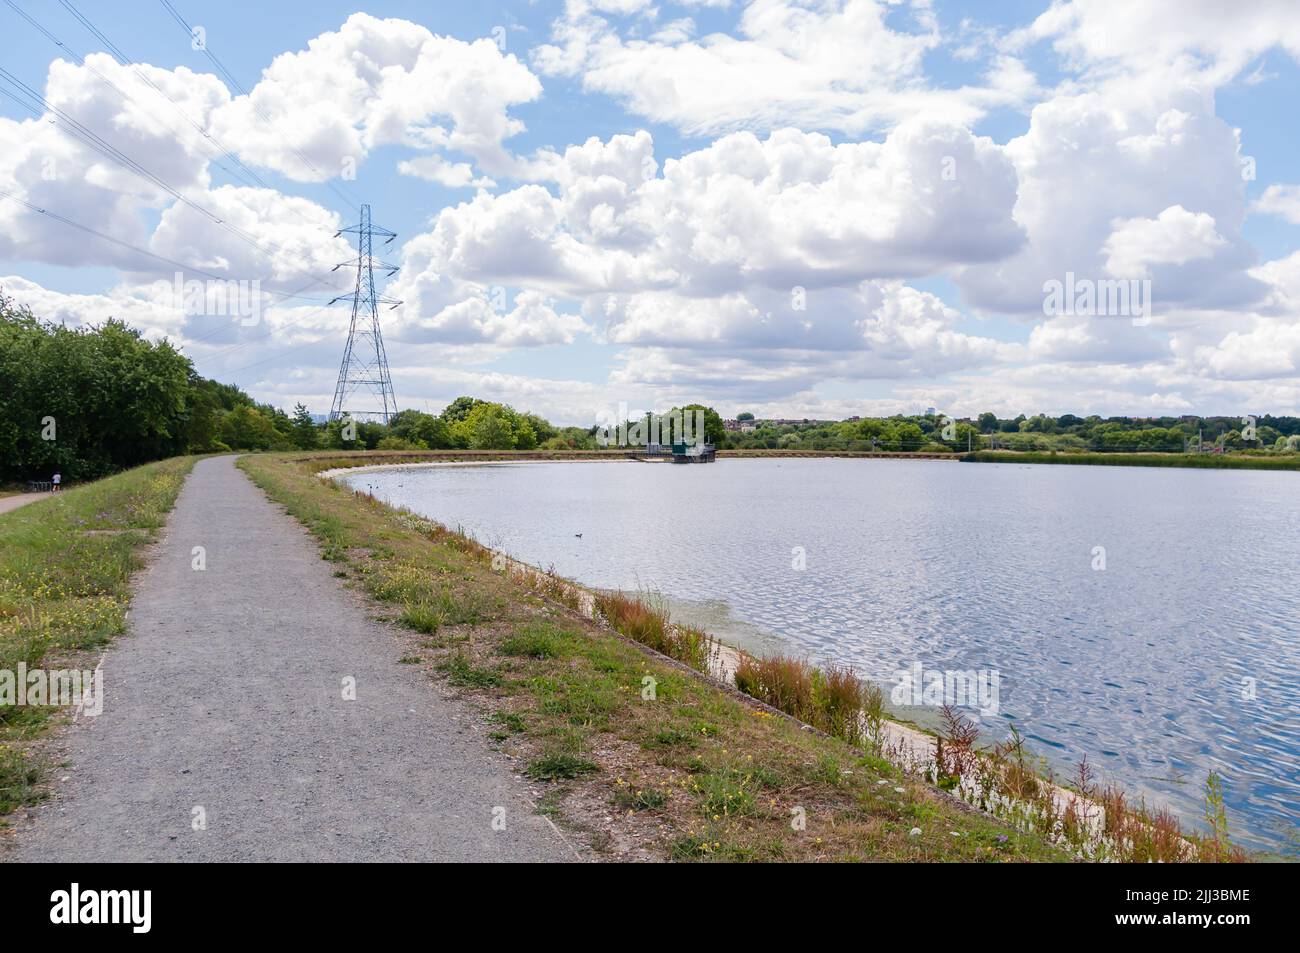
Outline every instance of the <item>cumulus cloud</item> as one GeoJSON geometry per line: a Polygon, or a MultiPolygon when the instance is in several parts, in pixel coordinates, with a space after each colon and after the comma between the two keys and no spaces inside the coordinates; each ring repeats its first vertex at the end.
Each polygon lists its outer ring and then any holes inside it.
{"type": "Polygon", "coordinates": [[[901,124],[882,142],[834,144],[824,135],[781,129],[763,140],[751,133],[733,133],[700,150],[658,164],[648,132],[591,140],[547,157],[545,172],[555,191],[533,184],[495,195],[486,191],[438,214],[430,230],[409,240],[393,294],[405,300],[398,319],[409,332],[464,344],[489,332],[500,342],[547,343],[595,330],[609,343],[633,347],[707,351],[711,362],[732,351],[739,361],[773,361],[757,355],[764,350],[819,354],[823,364],[837,351],[875,351],[874,367],[891,376],[919,367],[952,368],[993,357],[997,346],[954,330],[958,315],[934,309],[937,297],[911,298],[899,279],[1006,254],[1024,239],[1010,214],[1015,198],[1014,168],[997,146],[964,130],[922,119],[901,124]],[[488,309],[483,300],[505,286],[580,300],[585,321],[533,309],[536,331],[511,328],[516,309],[488,309]],[[887,279],[888,286],[863,286],[870,279],[887,279]]]}
{"type": "Polygon", "coordinates": [[[1263,195],[1251,204],[1250,210],[1255,213],[1278,216],[1293,224],[1300,224],[1300,185],[1278,183],[1268,186],[1263,195]]]}
{"type": "Polygon", "coordinates": [[[438,155],[427,155],[399,162],[397,171],[453,188],[473,187],[478,188],[493,188],[497,183],[488,176],[475,176],[473,166],[467,162],[452,163],[438,155]]]}
{"type": "Polygon", "coordinates": [[[485,193],[438,214],[431,231],[408,245],[434,271],[476,281],[543,285],[571,295],[662,290],[689,297],[719,296],[753,287],[784,290],[852,284],[865,278],[918,275],[955,264],[987,260],[1012,251],[1024,238],[1011,216],[1016,180],[1010,162],[992,142],[959,129],[918,120],[901,126],[882,142],[834,144],[823,135],[783,129],[762,140],[750,133],[733,133],[698,151],[667,161],[658,177],[646,133],[571,148],[550,167],[560,194],[532,184],[498,195],[485,193]]]}
{"type": "Polygon", "coordinates": [[[580,315],[558,311],[554,300],[537,291],[529,290],[518,292],[509,308],[504,304],[505,294],[502,288],[476,288],[461,286],[460,294],[464,296],[430,314],[398,321],[394,326],[397,338],[408,341],[435,340],[451,344],[468,345],[482,344],[503,347],[531,347],[572,343],[576,335],[591,330],[580,315]]]}
{"type": "Polygon", "coordinates": [[[1149,277],[1151,265],[1162,264],[1178,265],[1211,257],[1228,242],[1216,232],[1214,218],[1206,213],[1192,213],[1178,204],[1161,211],[1155,218],[1133,218],[1116,220],[1102,247],[1106,272],[1116,277],[1149,277]]]}
{"type": "MultiPolygon", "coordinates": [[[[106,54],[91,54],[82,67],[60,59],[50,64],[44,97],[53,112],[42,111],[39,118],[16,120],[0,117],[0,187],[37,207],[63,213],[85,226],[132,244],[143,244],[149,233],[148,213],[176,200],[156,181],[113,158],[113,150],[144,161],[146,170],[181,194],[206,189],[211,180],[208,168],[214,149],[197,131],[176,118],[161,89],[199,122],[227,98],[225,87],[213,78],[182,69],[171,71],[148,66],[122,67],[106,54]]],[[[9,201],[0,201],[0,256],[65,264],[141,265],[140,256],[116,244],[69,231],[68,226],[9,201]]]]}
{"type": "Polygon", "coordinates": [[[864,284],[862,291],[869,316],[858,323],[876,363],[885,362],[897,373],[913,375],[918,372],[945,373],[976,365],[988,366],[1012,357],[1018,349],[991,339],[967,334],[956,329],[963,316],[936,296],[907,286],[898,281],[886,282],[877,281],[864,284]]]}
{"type": "Polygon", "coordinates": [[[1018,180],[1015,219],[1028,233],[1023,248],[995,263],[962,269],[956,278],[968,301],[983,311],[1019,314],[1037,319],[1042,313],[1044,282],[1064,279],[1068,272],[1094,281],[1122,271],[1125,278],[1145,274],[1154,265],[1157,302],[1165,309],[1248,304],[1260,297],[1265,288],[1248,274],[1255,254],[1240,232],[1245,212],[1238,137],[1215,113],[1209,92],[1192,88],[1126,94],[1118,86],[1103,91],[1063,94],[1034,108],[1028,132],[1006,144],[1005,153],[1015,166],[1018,180]]]}
{"type": "Polygon", "coordinates": [[[220,228],[191,206],[175,203],[163,212],[149,242],[150,251],[230,278],[265,281],[269,287],[283,288],[308,282],[323,289],[339,289],[350,283],[346,272],[327,278],[334,266],[356,256],[344,237],[333,237],[343,223],[339,215],[307,200],[268,189],[222,185],[202,195],[202,207],[216,214],[230,228],[220,228]]]}
{"type": "Polygon", "coordinates": [[[148,338],[156,340],[165,337],[177,338],[187,320],[181,302],[174,300],[174,296],[157,285],[145,283],[132,286],[118,286],[102,293],[84,294],[57,292],[16,274],[0,278],[0,289],[18,304],[27,307],[42,320],[74,327],[89,324],[98,324],[110,318],[117,318],[142,331],[148,338]]]}
{"type": "Polygon", "coordinates": [[[503,143],[525,127],[508,112],[514,106],[535,100],[541,93],[541,84],[526,66],[486,38],[469,42],[432,33],[424,27],[403,19],[381,19],[357,12],[338,29],[310,40],[306,50],[278,55],[247,95],[238,95],[213,114],[213,126],[218,134],[235,142],[243,158],[301,181],[323,181],[355,168],[375,147],[398,142],[431,150],[465,153],[491,175],[511,169],[516,161],[503,143]]]}

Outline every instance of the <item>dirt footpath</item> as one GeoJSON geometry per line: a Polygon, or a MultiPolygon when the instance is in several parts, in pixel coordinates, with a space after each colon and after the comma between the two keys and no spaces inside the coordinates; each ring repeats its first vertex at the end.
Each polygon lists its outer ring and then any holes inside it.
{"type": "Polygon", "coordinates": [[[80,718],[65,734],[70,765],[56,771],[55,797],[18,822],[8,861],[566,861],[576,857],[557,830],[535,813],[522,786],[474,727],[472,712],[398,659],[400,649],[394,635],[370,620],[300,525],[267,500],[228,456],[198,462],[136,587],[126,635],[110,648],[103,662],[105,697],[102,715],[80,718]],[[198,546],[206,568],[194,568],[198,546]]]}

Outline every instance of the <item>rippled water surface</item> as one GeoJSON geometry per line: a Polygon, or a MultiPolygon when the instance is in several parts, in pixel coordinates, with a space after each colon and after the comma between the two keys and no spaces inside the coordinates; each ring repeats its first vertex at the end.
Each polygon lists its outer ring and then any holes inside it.
{"type": "Polygon", "coordinates": [[[850,663],[863,675],[892,685],[895,672],[919,662],[928,669],[992,669],[1000,673],[1000,710],[979,720],[989,736],[1002,736],[1014,722],[1034,750],[1066,771],[1085,754],[1101,775],[1170,805],[1190,820],[1202,817],[1202,783],[1211,768],[1225,775],[1233,833],[1251,845],[1294,854],[1300,805],[1300,473],[966,464],[914,460],[725,460],[706,466],[602,462],[409,468],[353,473],[346,482],[453,527],[524,560],[596,587],[657,591],[670,599],[676,614],[749,647],[850,663]],[[1105,570],[1095,570],[1096,547],[1104,547],[1105,570]],[[800,546],[807,568],[793,569],[800,546]]]}

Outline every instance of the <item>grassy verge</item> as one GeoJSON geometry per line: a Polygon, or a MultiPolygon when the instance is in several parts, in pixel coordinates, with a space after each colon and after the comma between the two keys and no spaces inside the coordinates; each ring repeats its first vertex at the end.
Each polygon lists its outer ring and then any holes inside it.
{"type": "MultiPolygon", "coordinates": [[[[129,576],[140,564],[139,548],[162,524],[196,458],[188,457],[158,462],[62,492],[0,516],[0,670],[16,671],[20,662],[29,668],[60,669],[82,661],[123,631],[129,596],[129,576]]],[[[59,709],[45,706],[0,705],[0,816],[41,797],[42,763],[34,744],[59,709]]]]}
{"type": "MultiPolygon", "coordinates": [[[[839,739],[811,731],[736,692],[704,679],[695,671],[711,649],[701,634],[668,626],[631,602],[607,597],[596,609],[602,625],[578,613],[557,584],[554,599],[544,583],[526,587],[474,540],[314,477],[312,472],[338,464],[320,456],[261,455],[241,458],[240,467],[320,539],[323,559],[373,599],[376,613],[404,631],[399,658],[463,693],[492,723],[491,739],[545,792],[541,807],[598,852],[615,859],[738,860],[1059,861],[1067,857],[1038,834],[1023,832],[970,809],[936,787],[906,777],[886,760],[865,755],[839,739]],[[668,652],[681,661],[647,650],[638,640],[668,652]]],[[[840,711],[844,687],[819,687],[822,711],[840,711]]]]}
{"type": "Polygon", "coordinates": [[[1165,453],[1097,453],[993,451],[978,451],[962,455],[962,462],[1159,467],[1229,469],[1300,470],[1300,455],[1272,456],[1165,453]]]}

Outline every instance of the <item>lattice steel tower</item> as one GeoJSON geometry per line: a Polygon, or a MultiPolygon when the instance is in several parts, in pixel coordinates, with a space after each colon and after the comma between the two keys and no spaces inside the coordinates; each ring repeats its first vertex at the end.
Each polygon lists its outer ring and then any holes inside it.
{"type": "Polygon", "coordinates": [[[381,236],[387,245],[396,237],[395,233],[372,224],[370,205],[361,206],[361,223],[341,230],[334,237],[353,232],[358,236],[358,258],[336,265],[335,269],[355,265],[357,275],[354,293],[337,296],[331,303],[352,298],[351,322],[329,418],[335,420],[346,414],[355,419],[378,416],[385,424],[397,411],[378,315],[378,304],[383,303],[396,307],[401,302],[376,293],[374,269],[387,270],[389,278],[398,271],[397,267],[375,259],[372,253],[373,237],[381,236]],[[378,409],[364,409],[353,405],[353,396],[363,388],[379,401],[378,409]]]}

